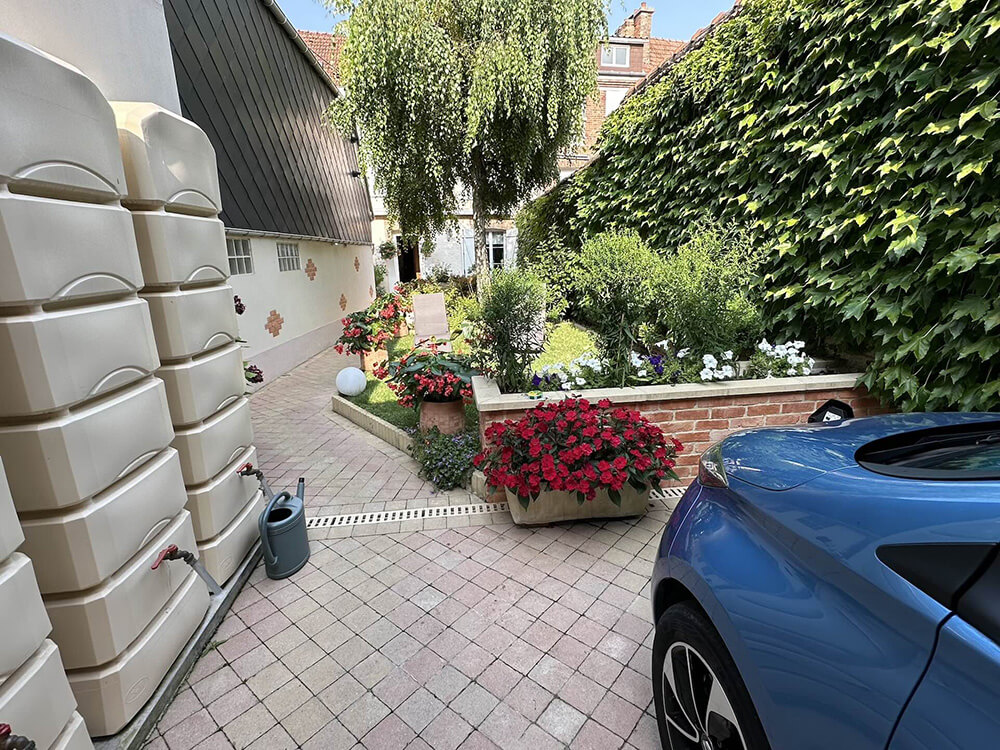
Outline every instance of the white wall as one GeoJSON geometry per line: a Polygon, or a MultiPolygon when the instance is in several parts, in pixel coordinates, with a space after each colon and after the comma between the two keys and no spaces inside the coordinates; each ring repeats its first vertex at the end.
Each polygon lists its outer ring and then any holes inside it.
{"type": "MultiPolygon", "coordinates": [[[[421,274],[425,279],[429,276],[431,269],[440,264],[446,266],[453,275],[465,274],[474,272],[473,223],[471,218],[459,218],[457,228],[438,233],[435,237],[435,252],[429,257],[420,256],[421,274]]],[[[375,262],[385,264],[387,268],[386,288],[391,289],[399,279],[397,258],[386,261],[376,254],[378,246],[386,240],[394,240],[397,231],[381,218],[377,218],[372,223],[373,242],[376,249],[375,262]]],[[[505,266],[512,267],[516,265],[517,249],[517,230],[509,220],[497,226],[488,225],[488,229],[503,229],[505,233],[505,266]]]]}
{"type": "MultiPolygon", "coordinates": [[[[373,299],[374,283],[371,247],[364,245],[344,245],[314,241],[250,237],[254,266],[254,274],[230,276],[230,284],[246,306],[246,312],[238,318],[240,336],[248,342],[244,358],[263,369],[265,382],[270,381],[333,344],[342,332],[341,319],[345,314],[368,306],[373,299]],[[301,269],[296,271],[278,271],[276,243],[280,242],[298,242],[301,269]],[[265,327],[273,310],[283,320],[276,336],[265,327]],[[313,281],[307,274],[310,259],[317,269],[313,281]]],[[[226,233],[230,237],[242,236],[226,233]]]]}
{"type": "Polygon", "coordinates": [[[149,101],[181,114],[163,8],[162,0],[0,0],[0,31],[30,44],[78,68],[92,79],[106,98],[113,101],[149,101]]]}

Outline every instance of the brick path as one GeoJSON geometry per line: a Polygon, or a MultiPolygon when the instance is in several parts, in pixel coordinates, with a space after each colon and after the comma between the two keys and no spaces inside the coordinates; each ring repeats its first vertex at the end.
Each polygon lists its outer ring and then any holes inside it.
{"type": "MultiPolygon", "coordinates": [[[[290,580],[270,581],[258,568],[148,743],[148,748],[302,748],[389,750],[509,748],[651,749],[659,747],[651,705],[648,576],[669,508],[653,510],[640,521],[565,524],[528,530],[507,523],[402,531],[389,524],[354,528],[352,537],[314,540],[311,562],[290,580]]],[[[336,358],[324,353],[256,394],[252,401],[261,463],[278,488],[304,473],[313,489],[310,511],[341,513],[379,504],[389,508],[447,504],[417,477],[413,461],[331,413],[329,402],[336,358]]],[[[450,493],[447,502],[468,501],[468,493],[450,493]]]]}

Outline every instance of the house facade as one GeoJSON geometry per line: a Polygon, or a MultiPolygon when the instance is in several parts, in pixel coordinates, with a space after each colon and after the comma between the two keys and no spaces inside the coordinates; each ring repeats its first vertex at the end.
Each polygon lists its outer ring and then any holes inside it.
{"type": "Polygon", "coordinates": [[[327,127],[322,118],[331,100],[340,95],[329,65],[323,66],[274,3],[258,0],[165,0],[164,7],[182,113],[205,130],[217,154],[231,286],[246,308],[239,318],[240,335],[247,343],[246,358],[262,369],[267,381],[331,346],[340,335],[343,314],[367,307],[375,294],[372,264],[372,214],[368,188],[359,168],[356,145],[327,127]]]}
{"type": "MultiPolygon", "coordinates": [[[[643,3],[622,22],[614,34],[601,42],[595,51],[598,74],[596,93],[585,102],[584,128],[579,147],[562,155],[559,161],[560,179],[564,179],[589,161],[594,153],[598,135],[606,117],[617,107],[632,88],[684,46],[683,42],[651,36],[653,9],[643,3]]],[[[454,225],[433,238],[434,251],[425,257],[415,248],[404,248],[399,230],[389,219],[382,197],[372,190],[372,242],[375,249],[385,242],[396,244],[399,252],[395,258],[383,259],[376,253],[373,262],[386,265],[386,285],[432,275],[436,269],[446,269],[451,275],[467,275],[475,270],[474,236],[471,200],[466,196],[459,196],[454,225]]],[[[491,265],[496,268],[514,265],[517,257],[517,230],[511,217],[489,221],[486,239],[491,265]]],[[[331,78],[339,80],[338,63],[344,37],[329,32],[299,31],[299,35],[312,51],[331,78]]]]}

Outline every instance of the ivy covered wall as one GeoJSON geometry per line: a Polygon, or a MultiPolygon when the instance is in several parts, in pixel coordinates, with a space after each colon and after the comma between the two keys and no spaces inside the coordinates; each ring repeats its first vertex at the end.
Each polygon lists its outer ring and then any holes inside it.
{"type": "Polygon", "coordinates": [[[767,318],[775,332],[873,356],[863,382],[879,397],[904,409],[996,409],[1000,407],[1000,159],[1000,0],[745,0],[743,11],[675,65],[661,82],[630,98],[604,125],[600,158],[569,180],[528,206],[519,217],[521,259],[565,271],[584,236],[611,227],[634,227],[653,245],[669,253],[696,217],[708,216],[743,223],[769,251],[767,318]]]}

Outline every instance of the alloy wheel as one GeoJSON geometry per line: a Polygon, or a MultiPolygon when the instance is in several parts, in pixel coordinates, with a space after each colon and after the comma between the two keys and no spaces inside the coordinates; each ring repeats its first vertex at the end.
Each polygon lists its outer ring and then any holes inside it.
{"type": "Polygon", "coordinates": [[[746,743],[732,704],[722,684],[702,656],[689,644],[678,641],[669,647],[663,663],[663,704],[671,750],[746,750],[746,743]]]}

